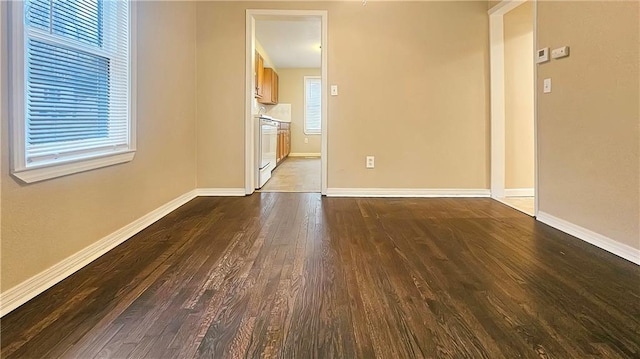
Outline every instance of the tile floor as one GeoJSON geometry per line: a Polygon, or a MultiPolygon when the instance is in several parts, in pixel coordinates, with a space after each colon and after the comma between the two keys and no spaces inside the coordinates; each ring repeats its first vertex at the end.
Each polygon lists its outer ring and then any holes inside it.
{"type": "Polygon", "coordinates": [[[321,192],[321,162],[320,157],[288,157],[273,171],[271,179],[261,188],[261,192],[321,192]]]}

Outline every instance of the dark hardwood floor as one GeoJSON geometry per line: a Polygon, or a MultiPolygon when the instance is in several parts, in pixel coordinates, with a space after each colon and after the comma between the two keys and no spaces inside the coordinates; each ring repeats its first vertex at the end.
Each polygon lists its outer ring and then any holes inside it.
{"type": "Polygon", "coordinates": [[[490,199],[385,199],[323,198],[317,194],[287,193],[259,193],[243,198],[196,198],[1,320],[1,358],[142,358],[242,358],[247,357],[326,358],[640,358],[640,267],[563,233],[490,199]]]}

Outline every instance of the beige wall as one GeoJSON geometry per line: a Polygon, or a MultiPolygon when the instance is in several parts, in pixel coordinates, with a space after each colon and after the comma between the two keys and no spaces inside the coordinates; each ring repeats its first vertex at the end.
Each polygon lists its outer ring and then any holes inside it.
{"type": "Polygon", "coordinates": [[[291,153],[321,153],[321,135],[305,135],[304,130],[304,76],[321,76],[321,69],[311,69],[294,68],[290,69],[282,69],[278,70],[279,80],[279,102],[291,104],[291,153]],[[305,138],[308,138],[308,143],[304,143],[305,138]]]}
{"type": "Polygon", "coordinates": [[[244,110],[245,72],[245,12],[232,14],[211,9],[228,3],[197,2],[196,36],[197,86],[196,96],[197,102],[197,186],[201,188],[213,187],[224,188],[244,188],[244,110]]]}
{"type": "Polygon", "coordinates": [[[369,2],[365,8],[360,2],[198,2],[198,64],[209,64],[198,68],[198,187],[244,187],[244,119],[245,9],[328,9],[328,83],[340,85],[340,96],[328,98],[328,187],[422,188],[488,188],[488,28],[487,5],[483,2],[369,2]],[[366,170],[364,164],[366,155],[376,155],[376,170],[366,170]]]}
{"type": "Polygon", "coordinates": [[[533,6],[532,1],[528,1],[509,12],[503,17],[504,25],[504,55],[505,77],[505,188],[534,188],[534,70],[533,47],[533,6]]]}
{"type": "Polygon", "coordinates": [[[567,44],[572,48],[570,57],[549,62],[538,67],[539,206],[540,210],[640,250],[640,107],[640,72],[639,35],[640,3],[615,1],[589,2],[538,2],[538,47],[559,47],[567,44]],[[544,78],[552,78],[552,94],[542,94],[542,82],[544,78]]]}
{"type": "MultiPolygon", "coordinates": [[[[138,2],[138,97],[137,108],[138,150],[133,162],[27,185],[23,184],[9,175],[9,149],[7,145],[7,98],[2,98],[2,235],[2,292],[18,284],[195,187],[195,107],[195,4],[186,2],[138,2]]],[[[3,28],[2,56],[6,59],[6,32],[3,28]]],[[[7,70],[3,67],[3,81],[7,70]]]]}

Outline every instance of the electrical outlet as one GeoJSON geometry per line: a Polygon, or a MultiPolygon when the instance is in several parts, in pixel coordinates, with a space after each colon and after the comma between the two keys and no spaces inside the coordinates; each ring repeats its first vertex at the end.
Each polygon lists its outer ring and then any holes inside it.
{"type": "Polygon", "coordinates": [[[375,167],[375,157],[373,156],[366,156],[366,168],[367,168],[371,169],[375,167]]]}
{"type": "Polygon", "coordinates": [[[306,144],[310,141],[307,140],[309,139],[305,137],[304,139],[304,143],[306,144]]]}

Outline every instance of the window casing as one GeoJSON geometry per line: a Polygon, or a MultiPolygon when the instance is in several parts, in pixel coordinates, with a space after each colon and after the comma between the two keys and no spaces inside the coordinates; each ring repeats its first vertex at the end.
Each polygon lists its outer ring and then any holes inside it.
{"type": "Polygon", "coordinates": [[[321,93],[322,95],[321,77],[317,76],[304,76],[304,133],[308,135],[315,134],[321,134],[321,112],[322,100],[321,93]]]}
{"type": "Polygon", "coordinates": [[[12,149],[12,174],[28,183],[111,165],[132,160],[135,152],[135,75],[135,50],[134,2],[93,0],[73,1],[29,0],[11,3],[11,39],[12,149]]]}

